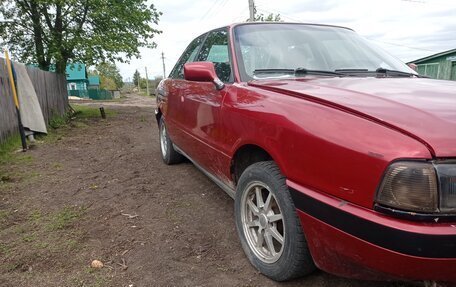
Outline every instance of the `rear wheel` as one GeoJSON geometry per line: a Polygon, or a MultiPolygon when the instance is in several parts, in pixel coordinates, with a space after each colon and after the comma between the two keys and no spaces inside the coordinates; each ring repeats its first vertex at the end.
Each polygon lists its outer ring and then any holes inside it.
{"type": "Polygon", "coordinates": [[[160,121],[159,128],[159,132],[160,148],[163,161],[168,165],[178,163],[183,161],[184,157],[174,149],[173,143],[169,137],[163,117],[160,121]]]}
{"type": "Polygon", "coordinates": [[[236,227],[243,249],[252,265],[265,275],[277,281],[283,281],[307,275],[316,269],[311,256],[285,180],[278,167],[273,161],[254,163],[244,171],[240,178],[236,192],[235,205],[236,227]]]}

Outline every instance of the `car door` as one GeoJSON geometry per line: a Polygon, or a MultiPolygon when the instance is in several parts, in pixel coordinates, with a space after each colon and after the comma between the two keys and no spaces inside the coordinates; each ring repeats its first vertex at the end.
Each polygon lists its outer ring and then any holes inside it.
{"type": "Polygon", "coordinates": [[[233,80],[231,58],[229,51],[228,29],[224,28],[210,32],[201,48],[196,61],[209,61],[214,63],[214,67],[217,74],[221,81],[225,83],[225,88],[221,90],[217,90],[212,82],[196,82],[188,81],[182,97],[186,118],[184,125],[184,129],[192,138],[192,145],[186,146],[188,155],[202,167],[225,182],[229,181],[223,171],[229,164],[230,158],[220,150],[224,135],[221,117],[222,117],[221,110],[224,97],[231,87],[233,80]]]}
{"type": "Polygon", "coordinates": [[[168,133],[174,143],[182,149],[186,150],[186,146],[191,145],[191,139],[186,131],[184,126],[189,115],[184,111],[185,105],[183,98],[189,82],[184,79],[184,63],[195,61],[207,34],[203,34],[191,42],[182,55],[174,67],[170,74],[169,79],[166,80],[164,89],[166,95],[163,99],[164,103],[163,108],[163,113],[165,117],[168,133]]]}

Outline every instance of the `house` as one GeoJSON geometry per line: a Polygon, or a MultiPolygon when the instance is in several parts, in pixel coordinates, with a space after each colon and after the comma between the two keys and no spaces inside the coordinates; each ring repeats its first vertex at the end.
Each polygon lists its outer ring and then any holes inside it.
{"type": "MultiPolygon", "coordinates": [[[[87,71],[87,66],[82,63],[69,63],[66,68],[67,88],[69,96],[73,96],[81,98],[100,99],[113,99],[113,92],[105,90],[100,88],[101,80],[99,75],[89,75],[87,71]]],[[[55,72],[55,65],[51,65],[49,69],[50,72],[55,72]]],[[[37,67],[39,66],[35,64],[30,66],[37,67]]]]}
{"type": "Polygon", "coordinates": [[[456,81],[456,49],[449,50],[439,53],[432,55],[410,62],[417,65],[417,71],[419,74],[427,76],[434,79],[451,80],[456,81]]]}
{"type": "Polygon", "coordinates": [[[92,89],[99,90],[100,88],[100,76],[96,75],[89,75],[88,78],[88,89],[92,89]]]}
{"type": "Polygon", "coordinates": [[[89,83],[87,72],[86,65],[81,63],[76,63],[72,64],[68,64],[66,68],[67,81],[68,85],[67,88],[69,92],[72,91],[78,90],[79,91],[86,91],[88,87],[89,83]]]}

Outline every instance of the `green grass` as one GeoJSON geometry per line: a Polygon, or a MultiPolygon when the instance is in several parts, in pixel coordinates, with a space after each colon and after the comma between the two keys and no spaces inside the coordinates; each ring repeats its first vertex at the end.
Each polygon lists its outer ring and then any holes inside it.
{"type": "Polygon", "coordinates": [[[0,223],[1,223],[7,220],[8,216],[12,213],[8,210],[0,210],[0,223]]]}
{"type": "MultiPolygon", "coordinates": [[[[62,139],[62,134],[57,131],[62,128],[67,127],[70,122],[72,123],[71,127],[80,128],[88,127],[86,120],[93,118],[101,118],[101,116],[99,108],[90,106],[73,105],[73,107],[76,112],[75,114],[69,114],[62,116],[55,116],[51,118],[49,125],[48,134],[45,136],[37,134],[36,139],[51,143],[62,139]]],[[[16,151],[21,149],[21,140],[19,134],[13,134],[4,141],[0,143],[0,166],[9,164],[13,162],[28,163],[34,160],[31,155],[13,153],[16,151]]],[[[111,110],[105,107],[105,113],[108,118],[116,115],[116,111],[111,110]]],[[[2,175],[2,170],[0,170],[0,180],[2,175]]]]}
{"type": "Polygon", "coordinates": [[[33,221],[35,222],[40,220],[42,217],[42,212],[40,210],[36,210],[31,212],[29,218],[33,221]]]}
{"type": "Polygon", "coordinates": [[[52,216],[50,221],[48,225],[48,228],[53,231],[58,230],[64,229],[72,225],[76,220],[82,216],[85,211],[84,209],[80,208],[65,207],[60,211],[53,216],[52,216]]]}
{"type": "MultiPolygon", "coordinates": [[[[69,114],[62,116],[54,116],[50,121],[49,126],[54,129],[57,129],[65,126],[71,121],[72,117],[75,117],[77,123],[78,119],[101,118],[101,114],[99,108],[90,106],[74,105],[72,106],[75,111],[74,115],[69,114]]],[[[111,110],[105,108],[105,114],[110,116],[115,114],[115,112],[111,110]]]]}
{"type": "Polygon", "coordinates": [[[4,142],[0,143],[0,164],[2,164],[7,163],[11,161],[13,156],[12,153],[17,150],[21,149],[21,140],[19,135],[15,134],[6,139],[4,142]]]}
{"type": "MultiPolygon", "coordinates": [[[[90,106],[74,105],[72,106],[76,113],[76,117],[79,118],[83,119],[92,118],[101,118],[101,114],[99,108],[90,106]]],[[[116,112],[105,107],[105,112],[107,117],[112,116],[116,114],[116,112]]]]}
{"type": "Polygon", "coordinates": [[[7,255],[10,251],[10,247],[5,243],[0,242],[0,254],[4,254],[7,255]]]}
{"type": "Polygon", "coordinates": [[[49,123],[49,126],[54,129],[57,129],[67,125],[66,124],[69,122],[68,116],[56,116],[52,117],[49,123]]]}
{"type": "Polygon", "coordinates": [[[31,233],[33,234],[27,234],[22,236],[22,240],[25,242],[32,242],[36,240],[36,236],[35,233],[31,233]]]}

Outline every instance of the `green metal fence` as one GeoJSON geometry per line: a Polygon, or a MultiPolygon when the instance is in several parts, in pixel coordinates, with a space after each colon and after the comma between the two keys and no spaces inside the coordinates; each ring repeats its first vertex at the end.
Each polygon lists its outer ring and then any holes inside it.
{"type": "Polygon", "coordinates": [[[70,90],[68,91],[70,96],[75,96],[81,98],[89,98],[95,100],[108,100],[113,99],[113,94],[109,91],[102,89],[90,89],[88,90],[70,90]]]}
{"type": "Polygon", "coordinates": [[[113,99],[112,93],[109,91],[101,89],[97,90],[93,89],[89,89],[88,92],[89,98],[95,100],[108,100],[113,99]]]}
{"type": "Polygon", "coordinates": [[[69,96],[73,96],[81,98],[89,98],[89,96],[87,90],[68,90],[69,96]]]}

